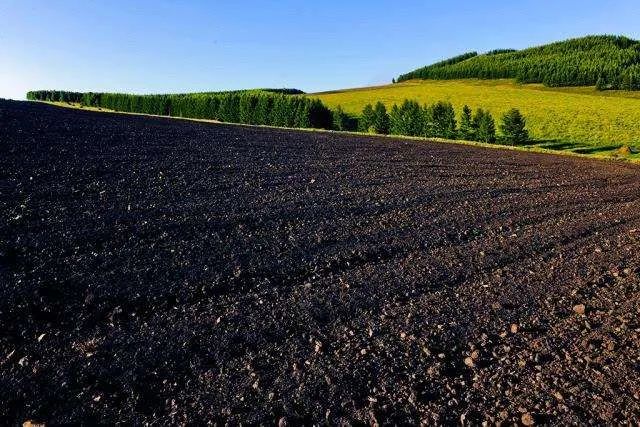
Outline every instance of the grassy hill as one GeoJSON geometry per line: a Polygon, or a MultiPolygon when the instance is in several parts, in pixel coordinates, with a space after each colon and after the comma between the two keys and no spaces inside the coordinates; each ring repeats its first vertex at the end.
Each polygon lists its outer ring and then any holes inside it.
{"type": "Polygon", "coordinates": [[[511,78],[523,83],[541,83],[553,87],[598,85],[599,89],[615,89],[636,90],[640,89],[640,41],[621,36],[602,35],[576,38],[517,51],[508,49],[496,50],[480,55],[475,52],[471,52],[421,68],[399,76],[399,82],[415,79],[460,79],[469,78],[490,79],[511,78]]]}
{"type": "Polygon", "coordinates": [[[511,108],[519,108],[527,119],[527,125],[532,137],[541,140],[552,140],[563,143],[570,142],[569,147],[586,150],[595,145],[600,149],[607,146],[618,146],[622,144],[640,145],[640,92],[614,91],[600,92],[591,87],[551,88],[538,84],[519,84],[512,80],[488,80],[467,79],[442,81],[430,80],[416,80],[384,86],[350,89],[313,94],[329,107],[334,108],[339,105],[347,112],[359,115],[365,105],[380,100],[388,107],[400,103],[405,99],[414,99],[421,103],[432,103],[440,100],[451,101],[459,115],[463,105],[467,104],[474,109],[480,108],[489,109],[497,118],[511,108]]]}

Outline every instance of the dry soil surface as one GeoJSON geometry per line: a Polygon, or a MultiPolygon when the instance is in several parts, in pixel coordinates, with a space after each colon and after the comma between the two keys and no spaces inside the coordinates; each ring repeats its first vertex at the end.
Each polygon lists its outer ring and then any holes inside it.
{"type": "Polygon", "coordinates": [[[469,423],[632,424],[640,421],[640,168],[632,165],[430,142],[213,124],[63,109],[35,103],[0,102],[0,403],[0,422],[12,424],[30,420],[52,423],[254,423],[295,425],[302,423],[469,423]]]}

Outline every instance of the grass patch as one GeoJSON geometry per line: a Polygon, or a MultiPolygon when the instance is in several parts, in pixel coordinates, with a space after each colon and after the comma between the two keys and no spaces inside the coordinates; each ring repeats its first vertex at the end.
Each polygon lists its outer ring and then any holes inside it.
{"type": "Polygon", "coordinates": [[[591,87],[571,88],[549,88],[538,84],[522,85],[510,80],[470,80],[416,80],[390,85],[350,89],[313,94],[332,109],[339,105],[348,113],[359,115],[365,105],[380,100],[388,107],[407,99],[414,99],[422,103],[431,103],[441,100],[452,102],[458,114],[465,103],[474,109],[481,108],[490,110],[496,119],[511,108],[517,108],[525,115],[531,136],[537,140],[555,140],[586,145],[640,145],[640,94],[635,92],[617,91],[600,92],[591,87]]]}
{"type": "MultiPolygon", "coordinates": [[[[461,145],[508,150],[531,152],[554,155],[574,156],[592,158],[600,160],[621,160],[640,164],[640,147],[630,147],[631,155],[621,156],[617,149],[604,153],[578,153],[570,148],[591,148],[595,147],[577,143],[549,140],[540,140],[528,145],[513,146],[496,143],[491,144],[474,141],[450,140],[439,138],[429,138],[398,135],[383,135],[349,131],[341,131],[307,128],[288,128],[260,125],[250,125],[234,123],[224,123],[229,125],[242,126],[253,126],[280,129],[288,129],[309,132],[326,132],[331,133],[336,132],[345,134],[371,136],[381,138],[403,139],[417,141],[421,141],[426,143],[433,142],[451,143],[461,145]]],[[[160,116],[140,113],[120,112],[102,108],[82,106],[78,103],[41,101],[44,103],[60,107],[100,112],[155,117],[161,117],[170,119],[210,123],[222,123],[216,120],[188,118],[167,116],[160,116]]]]}

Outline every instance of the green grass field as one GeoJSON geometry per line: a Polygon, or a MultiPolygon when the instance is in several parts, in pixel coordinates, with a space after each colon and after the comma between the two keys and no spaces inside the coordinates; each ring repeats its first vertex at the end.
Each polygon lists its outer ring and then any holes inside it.
{"type": "MultiPolygon", "coordinates": [[[[525,115],[531,136],[553,149],[586,151],[596,150],[603,155],[614,154],[618,147],[624,144],[640,148],[640,92],[614,91],[599,92],[589,87],[567,88],[549,88],[539,84],[520,85],[510,80],[471,80],[417,80],[389,85],[324,92],[311,95],[320,98],[330,109],[340,105],[347,112],[359,115],[366,103],[374,103],[379,100],[389,107],[406,99],[413,99],[423,103],[431,103],[442,100],[451,102],[459,113],[465,103],[475,110],[480,107],[490,110],[496,120],[510,108],[518,108],[525,115]]],[[[637,153],[630,156],[637,157],[637,153]]]]}

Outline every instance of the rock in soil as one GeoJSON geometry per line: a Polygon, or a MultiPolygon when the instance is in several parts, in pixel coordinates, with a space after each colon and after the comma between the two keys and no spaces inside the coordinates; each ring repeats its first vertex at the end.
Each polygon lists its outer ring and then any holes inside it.
{"type": "Polygon", "coordinates": [[[640,419],[638,378],[640,283],[640,170],[637,165],[423,141],[228,125],[62,109],[37,103],[0,101],[0,425],[19,425],[28,419],[49,424],[211,424],[224,425],[378,424],[475,425],[513,424],[600,425],[637,424],[640,419]],[[576,302],[590,308],[588,317],[571,311],[576,302]]]}

